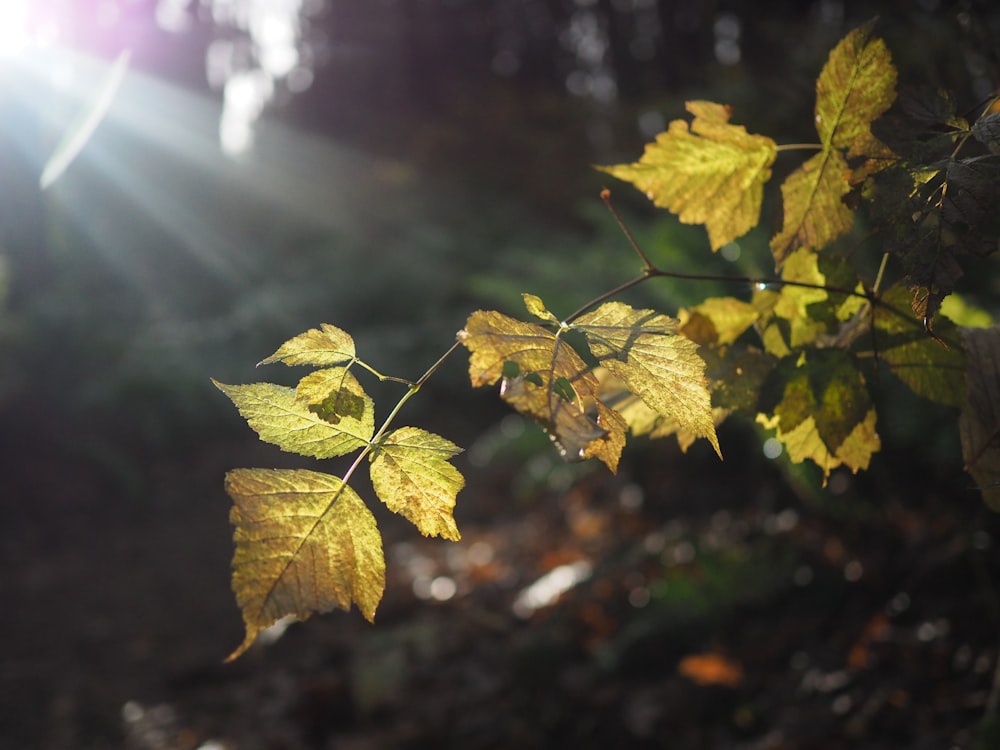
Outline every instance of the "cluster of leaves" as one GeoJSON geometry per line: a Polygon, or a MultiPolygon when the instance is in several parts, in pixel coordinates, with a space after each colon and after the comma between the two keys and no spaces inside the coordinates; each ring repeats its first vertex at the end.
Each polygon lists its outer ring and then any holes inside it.
{"type": "Polygon", "coordinates": [[[411,426],[389,431],[392,418],[404,401],[418,391],[423,381],[413,382],[393,413],[376,432],[374,403],[351,370],[356,365],[386,380],[357,357],[353,337],[335,326],[326,324],[290,339],[260,364],[277,363],[317,367],[292,388],[268,383],[233,385],[216,384],[232,401],[261,439],[296,454],[322,459],[358,453],[343,478],[308,470],[237,469],[226,474],[226,490],[234,502],[231,513],[236,547],[233,562],[233,588],[246,625],[246,640],[228,657],[232,660],[248,649],[260,631],[287,615],[302,619],[337,607],[349,609],[353,601],[367,619],[372,620],[385,588],[385,566],[381,537],[372,512],[347,482],[367,456],[373,489],[388,508],[413,522],[422,533],[457,541],[460,537],[452,512],[464,479],[449,461],[461,450],[445,438],[411,426]]]}
{"type": "MultiPolygon", "coordinates": [[[[357,358],[352,337],[330,324],[294,337],[263,362],[317,367],[293,389],[267,383],[219,386],[263,440],[304,456],[327,458],[358,452],[343,478],[306,470],[237,469],[227,475],[236,543],[232,584],[246,624],[246,638],[230,659],[246,650],[261,630],[281,618],[356,606],[371,620],[384,590],[385,569],[380,536],[370,509],[347,483],[366,457],[375,493],[389,508],[411,520],[423,534],[459,539],[452,511],[464,480],[450,461],[460,449],[442,437],[411,427],[389,429],[402,406],[458,347],[467,348],[472,386],[496,385],[503,401],[542,425],[566,460],[598,459],[615,472],[628,435],[677,436],[683,448],[704,437],[722,457],[715,426],[731,414],[743,415],[774,431],[793,462],[812,460],[827,477],[834,468],[864,469],[880,446],[870,382],[885,368],[921,396],[962,408],[961,431],[969,470],[988,491],[1000,478],[1000,401],[996,329],[965,333],[938,312],[943,298],[953,290],[964,256],[984,256],[996,250],[1000,117],[987,109],[971,124],[956,115],[948,97],[938,93],[904,100],[894,110],[896,74],[887,49],[868,24],[848,34],[831,53],[817,81],[815,153],[782,182],[783,222],[770,241],[777,276],[767,279],[729,279],[753,290],[748,298],[712,297],[674,317],[611,300],[625,290],[660,276],[683,276],[655,267],[633,241],[643,272],[560,321],[535,295],[523,295],[530,322],[482,309],[471,314],[452,347],[415,383],[382,375],[357,358]],[[405,385],[406,392],[376,431],[374,405],[351,369],[405,385]],[[875,279],[863,279],[853,251],[868,242],[881,243],[884,254],[875,279]],[[851,238],[860,214],[874,231],[865,243],[851,238]],[[973,142],[985,153],[962,155],[973,142]],[[882,286],[895,267],[897,280],[882,286]]],[[[765,189],[779,152],[792,149],[729,122],[732,112],[721,104],[696,100],[686,106],[694,119],[673,121],[636,163],[602,168],[635,186],[686,222],[704,224],[714,251],[758,225],[765,189]]]]}
{"type": "MultiPolygon", "coordinates": [[[[967,408],[965,376],[983,363],[968,361],[961,331],[938,312],[943,299],[954,290],[964,257],[988,255],[998,249],[1000,222],[998,215],[1000,115],[986,106],[972,125],[958,115],[947,94],[925,92],[896,99],[896,72],[885,43],[874,35],[872,21],[848,34],[832,51],[817,81],[815,115],[818,144],[784,146],[729,122],[730,109],[712,102],[689,102],[693,121],[676,120],[649,146],[638,162],[604,168],[607,172],[642,189],[654,203],[676,213],[683,222],[705,224],[713,251],[741,236],[759,223],[764,190],[779,151],[804,148],[817,150],[780,184],[784,220],[769,242],[778,278],[758,282],[750,299],[713,298],[680,313],[682,333],[701,345],[717,413],[745,415],[774,430],[792,461],[813,460],[827,477],[834,468],[865,469],[880,444],[869,385],[883,366],[921,396],[965,409],[964,421],[988,413],[967,408]],[[866,266],[857,250],[868,245],[884,253],[875,279],[865,279],[857,268],[866,266]],[[861,242],[852,231],[863,221],[871,229],[861,242]]],[[[974,470],[997,462],[982,450],[996,435],[996,421],[983,425],[977,450],[966,450],[967,463],[983,487],[993,484],[974,470]]]]}

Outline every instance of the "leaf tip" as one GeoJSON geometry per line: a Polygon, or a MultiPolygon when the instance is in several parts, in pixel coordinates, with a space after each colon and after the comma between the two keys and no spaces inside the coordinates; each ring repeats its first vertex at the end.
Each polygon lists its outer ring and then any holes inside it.
{"type": "Polygon", "coordinates": [[[256,639],[258,631],[248,625],[245,638],[241,644],[222,661],[225,665],[233,662],[241,656],[252,646],[256,639]]]}

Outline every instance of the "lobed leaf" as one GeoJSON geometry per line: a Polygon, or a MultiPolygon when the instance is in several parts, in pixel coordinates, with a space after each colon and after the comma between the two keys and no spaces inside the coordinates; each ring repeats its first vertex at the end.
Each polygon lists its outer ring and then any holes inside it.
{"type": "Polygon", "coordinates": [[[259,632],[285,616],[301,619],[337,608],[349,610],[353,601],[367,620],[371,621],[385,589],[385,568],[381,537],[373,515],[354,491],[335,476],[304,470],[239,469],[227,473],[225,487],[233,502],[230,519],[235,528],[232,587],[244,618],[246,633],[244,641],[226,660],[233,660],[249,648],[259,632]]]}
{"type": "Polygon", "coordinates": [[[964,350],[954,325],[946,319],[939,319],[933,338],[913,318],[904,318],[892,310],[908,307],[910,294],[901,284],[886,289],[881,299],[884,304],[876,307],[874,317],[878,357],[892,373],[919,395],[939,403],[962,407],[965,401],[967,363],[964,350]]]}
{"type": "Polygon", "coordinates": [[[848,33],[831,52],[817,81],[815,120],[822,149],[786,179],[782,186],[784,213],[782,229],[772,238],[771,245],[776,264],[779,269],[789,254],[804,247],[820,250],[851,229],[853,222],[853,213],[844,200],[851,188],[848,165],[843,152],[850,156],[885,154],[885,148],[871,132],[871,124],[890,107],[895,98],[896,71],[885,43],[872,35],[873,21],[848,33]]]}
{"type": "Polygon", "coordinates": [[[777,153],[777,146],[771,138],[747,133],[745,127],[729,124],[730,109],[723,105],[705,101],[690,101],[685,107],[694,117],[689,129],[686,120],[673,120],[654,142],[647,145],[639,162],[598,168],[643,191],[654,204],[677,214],[683,223],[706,225],[712,250],[716,250],[752,229],[759,221],[764,185],[771,176],[771,168],[777,153]]]}
{"type": "Polygon", "coordinates": [[[407,518],[426,536],[439,536],[456,542],[461,538],[453,514],[457,495],[464,485],[464,477],[448,460],[461,452],[460,448],[444,438],[414,427],[403,427],[389,434],[371,454],[371,479],[376,493],[389,509],[407,518]]]}
{"type": "Polygon", "coordinates": [[[732,297],[709,298],[687,311],[681,311],[679,329],[682,334],[696,343],[703,345],[724,346],[733,343],[758,320],[760,313],[752,304],[732,297]]]}
{"type": "Polygon", "coordinates": [[[650,310],[635,309],[621,302],[608,302],[591,312],[577,318],[572,327],[584,334],[591,352],[600,363],[620,379],[655,412],[676,422],[679,426],[699,437],[707,438],[721,457],[704,370],[705,364],[698,354],[696,343],[677,333],[678,321],[650,310]]]}
{"type": "Polygon", "coordinates": [[[775,430],[776,437],[784,445],[790,460],[795,464],[811,459],[823,472],[825,481],[833,470],[844,465],[854,473],[868,468],[871,458],[881,447],[876,429],[876,411],[871,407],[863,420],[856,425],[836,450],[832,450],[822,438],[814,418],[810,416],[787,432],[783,430],[778,417],[767,418],[762,414],[758,416],[758,421],[766,428],[775,430]]]}
{"type": "Polygon", "coordinates": [[[346,367],[320,369],[307,375],[301,379],[295,389],[295,399],[306,405],[309,410],[321,418],[335,425],[339,425],[344,419],[351,420],[363,427],[362,433],[374,432],[374,403],[363,389],[360,383],[346,367]]]}
{"type": "Polygon", "coordinates": [[[847,164],[840,152],[835,150],[824,150],[811,158],[790,175],[781,186],[784,210],[782,230],[771,239],[771,246],[777,268],[781,268],[789,254],[801,248],[821,249],[849,231],[853,224],[853,213],[842,199],[851,190],[847,177],[847,164]]]}
{"type": "Polygon", "coordinates": [[[476,388],[502,380],[500,396],[513,407],[542,425],[564,458],[578,460],[594,457],[599,458],[615,472],[624,440],[625,424],[619,417],[597,403],[598,380],[589,367],[562,337],[536,324],[522,322],[495,311],[477,311],[471,315],[458,338],[470,351],[469,379],[476,388]]]}
{"type": "Polygon", "coordinates": [[[870,21],[848,33],[831,52],[817,81],[817,98],[815,114],[817,131],[825,148],[847,149],[850,156],[864,155],[873,139],[870,127],[872,122],[886,111],[894,101],[897,75],[889,50],[882,39],[873,36],[874,21],[870,21]]]}
{"type": "Polygon", "coordinates": [[[288,365],[331,366],[351,362],[356,359],[355,345],[352,337],[346,332],[330,324],[323,323],[320,329],[311,329],[290,339],[280,346],[276,352],[263,360],[258,364],[268,364],[278,362],[283,362],[288,365]]]}
{"type": "Polygon", "coordinates": [[[317,458],[327,458],[343,455],[368,444],[374,434],[374,413],[368,397],[348,389],[353,398],[361,399],[360,409],[337,414],[336,409],[328,415],[338,416],[335,424],[311,410],[309,405],[298,399],[294,389],[268,383],[244,385],[226,385],[213,380],[212,382],[232,400],[241,414],[263,441],[273,444],[286,451],[317,458]]]}
{"type": "Polygon", "coordinates": [[[855,471],[867,467],[870,457],[880,449],[880,443],[875,428],[875,413],[862,375],[849,353],[839,349],[819,349],[784,359],[771,374],[763,389],[758,421],[776,431],[776,435],[785,445],[790,458],[797,462],[809,457],[827,474],[842,463],[855,471]]]}

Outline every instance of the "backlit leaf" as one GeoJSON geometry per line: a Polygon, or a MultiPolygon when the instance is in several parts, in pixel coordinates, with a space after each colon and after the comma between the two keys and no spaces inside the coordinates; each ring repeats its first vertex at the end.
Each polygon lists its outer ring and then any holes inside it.
{"type": "Polygon", "coordinates": [[[982,492],[985,502],[995,510],[1000,510],[1000,326],[982,329],[963,329],[962,334],[969,361],[966,377],[967,389],[967,404],[961,412],[959,424],[963,456],[966,470],[972,475],[982,492]]]}
{"type": "Polygon", "coordinates": [[[895,98],[896,71],[884,41],[873,35],[874,22],[869,22],[847,34],[831,52],[817,81],[816,128],[824,146],[849,150],[849,156],[864,155],[872,138],[870,129],[871,123],[891,106],[895,98]]]}
{"type": "Polygon", "coordinates": [[[826,282],[825,277],[819,269],[817,254],[807,249],[799,249],[789,256],[781,274],[783,280],[797,283],[782,285],[773,309],[775,315],[789,322],[789,344],[793,349],[812,343],[825,329],[825,323],[809,313],[809,306],[827,300],[829,295],[822,287],[826,282]],[[809,284],[814,286],[800,286],[796,284],[809,284]]]}
{"type": "Polygon", "coordinates": [[[543,301],[536,295],[525,293],[523,298],[527,311],[532,315],[544,321],[556,324],[559,322],[555,315],[550,312],[545,306],[543,301]]]}
{"type": "Polygon", "coordinates": [[[453,515],[457,494],[464,485],[463,476],[448,460],[461,452],[460,448],[444,438],[414,427],[403,427],[389,434],[371,455],[371,479],[377,495],[390,509],[411,521],[426,536],[437,536],[456,541],[461,539],[453,515]]]}
{"type": "Polygon", "coordinates": [[[330,324],[323,323],[320,329],[311,329],[288,340],[272,355],[263,360],[260,364],[283,362],[288,365],[300,365],[329,366],[347,363],[355,360],[355,345],[352,337],[344,331],[330,324]]]}
{"type": "Polygon", "coordinates": [[[816,426],[815,419],[811,416],[786,432],[780,426],[778,417],[767,418],[763,415],[758,415],[758,420],[765,428],[774,429],[777,439],[782,442],[790,460],[794,463],[800,463],[808,459],[814,462],[824,472],[824,480],[835,469],[842,465],[848,468],[854,473],[868,468],[871,458],[880,448],[880,441],[876,429],[876,411],[872,407],[865,416],[864,420],[858,423],[836,450],[832,451],[822,438],[816,426]]]}
{"type": "Polygon", "coordinates": [[[853,213],[841,199],[850,189],[847,177],[847,164],[840,152],[835,150],[825,150],[813,156],[787,178],[781,188],[784,210],[782,230],[771,239],[771,245],[776,264],[780,268],[789,254],[800,248],[822,248],[850,230],[853,223],[853,213]]]}
{"type": "Polygon", "coordinates": [[[359,416],[343,413],[335,425],[309,409],[308,405],[297,399],[295,389],[268,383],[244,385],[227,385],[213,381],[233,402],[241,414],[264,441],[278,446],[283,450],[307,456],[326,458],[342,455],[367,445],[374,433],[374,415],[372,409],[364,408],[359,416]]]}
{"type": "Polygon", "coordinates": [[[885,43],[872,35],[873,23],[869,22],[845,36],[830,54],[817,81],[815,120],[822,149],[788,177],[782,185],[784,214],[782,230],[772,238],[771,245],[776,264],[780,268],[789,254],[802,247],[820,250],[851,229],[854,214],[842,200],[849,190],[847,157],[882,153],[886,150],[871,133],[871,123],[890,107],[895,98],[896,71],[885,43]]]}
{"type": "Polygon", "coordinates": [[[637,187],[655,204],[677,214],[683,223],[705,224],[712,249],[716,250],[750,230],[759,222],[764,185],[771,176],[771,167],[778,151],[774,140],[764,136],[749,134],[744,127],[729,124],[730,110],[727,106],[705,101],[691,101],[685,107],[695,117],[689,127],[685,120],[672,120],[667,130],[649,144],[638,162],[599,168],[637,187]]]}
{"type": "Polygon", "coordinates": [[[351,419],[364,426],[363,433],[373,432],[374,424],[374,404],[355,377],[347,368],[337,367],[317,370],[303,377],[295,388],[296,399],[321,418],[337,426],[344,418],[351,419]]]}
{"type": "MultiPolygon", "coordinates": [[[[955,326],[945,318],[939,318],[935,328],[936,338],[929,335],[918,322],[910,318],[905,318],[889,309],[883,304],[875,308],[876,343],[879,359],[887,365],[890,371],[919,395],[934,401],[954,406],[964,405],[967,365],[964,351],[955,326]],[[947,346],[942,344],[943,339],[949,342],[947,346]]],[[[904,286],[896,285],[887,290],[881,297],[882,301],[897,310],[908,308],[910,293],[904,286]]]]}
{"type": "Polygon", "coordinates": [[[591,352],[600,363],[620,379],[653,410],[700,437],[707,438],[721,457],[704,370],[706,365],[697,352],[697,345],[677,332],[677,320],[650,310],[635,309],[621,302],[609,302],[580,317],[572,325],[584,334],[591,352]]]}
{"type": "Polygon", "coordinates": [[[687,311],[682,311],[681,317],[680,332],[690,339],[701,345],[715,345],[724,346],[732,343],[757,321],[759,314],[758,310],[750,303],[731,297],[709,298],[687,311]]]}
{"type": "Polygon", "coordinates": [[[839,349],[810,350],[795,359],[784,359],[771,375],[762,392],[760,423],[777,431],[776,435],[785,445],[790,458],[796,462],[809,458],[822,468],[826,476],[834,467],[844,464],[854,471],[867,467],[870,456],[879,450],[880,442],[875,430],[875,412],[862,376],[850,355],[839,349]]]}
{"type": "Polygon", "coordinates": [[[620,449],[624,444],[624,422],[596,403],[598,382],[591,370],[569,343],[560,336],[536,324],[522,322],[495,311],[477,311],[470,316],[464,329],[459,332],[459,339],[470,351],[470,380],[475,387],[493,384],[502,378],[500,396],[521,413],[534,419],[545,428],[561,454],[570,461],[595,457],[607,464],[612,471],[616,470],[620,449]]]}
{"type": "Polygon", "coordinates": [[[335,476],[303,470],[237,469],[226,474],[226,490],[234,502],[230,518],[234,528],[233,589],[242,612],[247,634],[243,642],[229,657],[230,661],[248,649],[260,631],[286,615],[306,620],[311,614],[339,608],[349,610],[353,601],[367,620],[371,621],[385,588],[385,569],[381,538],[374,517],[356,493],[335,476]]]}
{"type": "Polygon", "coordinates": [[[811,249],[803,248],[796,251],[789,256],[781,271],[781,280],[795,283],[775,284],[763,289],[756,289],[752,298],[752,304],[759,314],[758,326],[765,349],[769,354],[781,358],[789,355],[793,349],[812,343],[828,329],[822,317],[812,314],[810,306],[828,300],[828,293],[821,287],[827,282],[819,267],[819,258],[811,249]]]}

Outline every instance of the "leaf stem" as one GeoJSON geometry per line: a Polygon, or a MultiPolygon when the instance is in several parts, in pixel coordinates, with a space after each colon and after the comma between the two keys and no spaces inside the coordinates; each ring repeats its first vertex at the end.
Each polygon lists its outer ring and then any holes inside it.
{"type": "Polygon", "coordinates": [[[366,370],[382,382],[395,382],[407,385],[412,385],[412,381],[397,377],[385,375],[380,372],[362,360],[356,358],[352,361],[359,366],[366,370]]]}
{"type": "Polygon", "coordinates": [[[777,145],[776,150],[777,152],[796,150],[821,150],[825,147],[821,144],[811,143],[795,143],[791,144],[781,144],[777,145]]]}
{"type": "MultiPolygon", "coordinates": [[[[382,380],[389,380],[407,385],[407,391],[401,397],[365,447],[358,454],[351,465],[345,473],[342,481],[346,484],[366,456],[370,454],[377,446],[406,402],[415,395],[426,382],[459,347],[461,343],[456,340],[448,350],[437,359],[417,381],[413,382],[398,378],[387,376],[383,377],[373,370],[369,370],[382,380]]],[[[358,360],[359,364],[365,365],[358,360]]]]}

